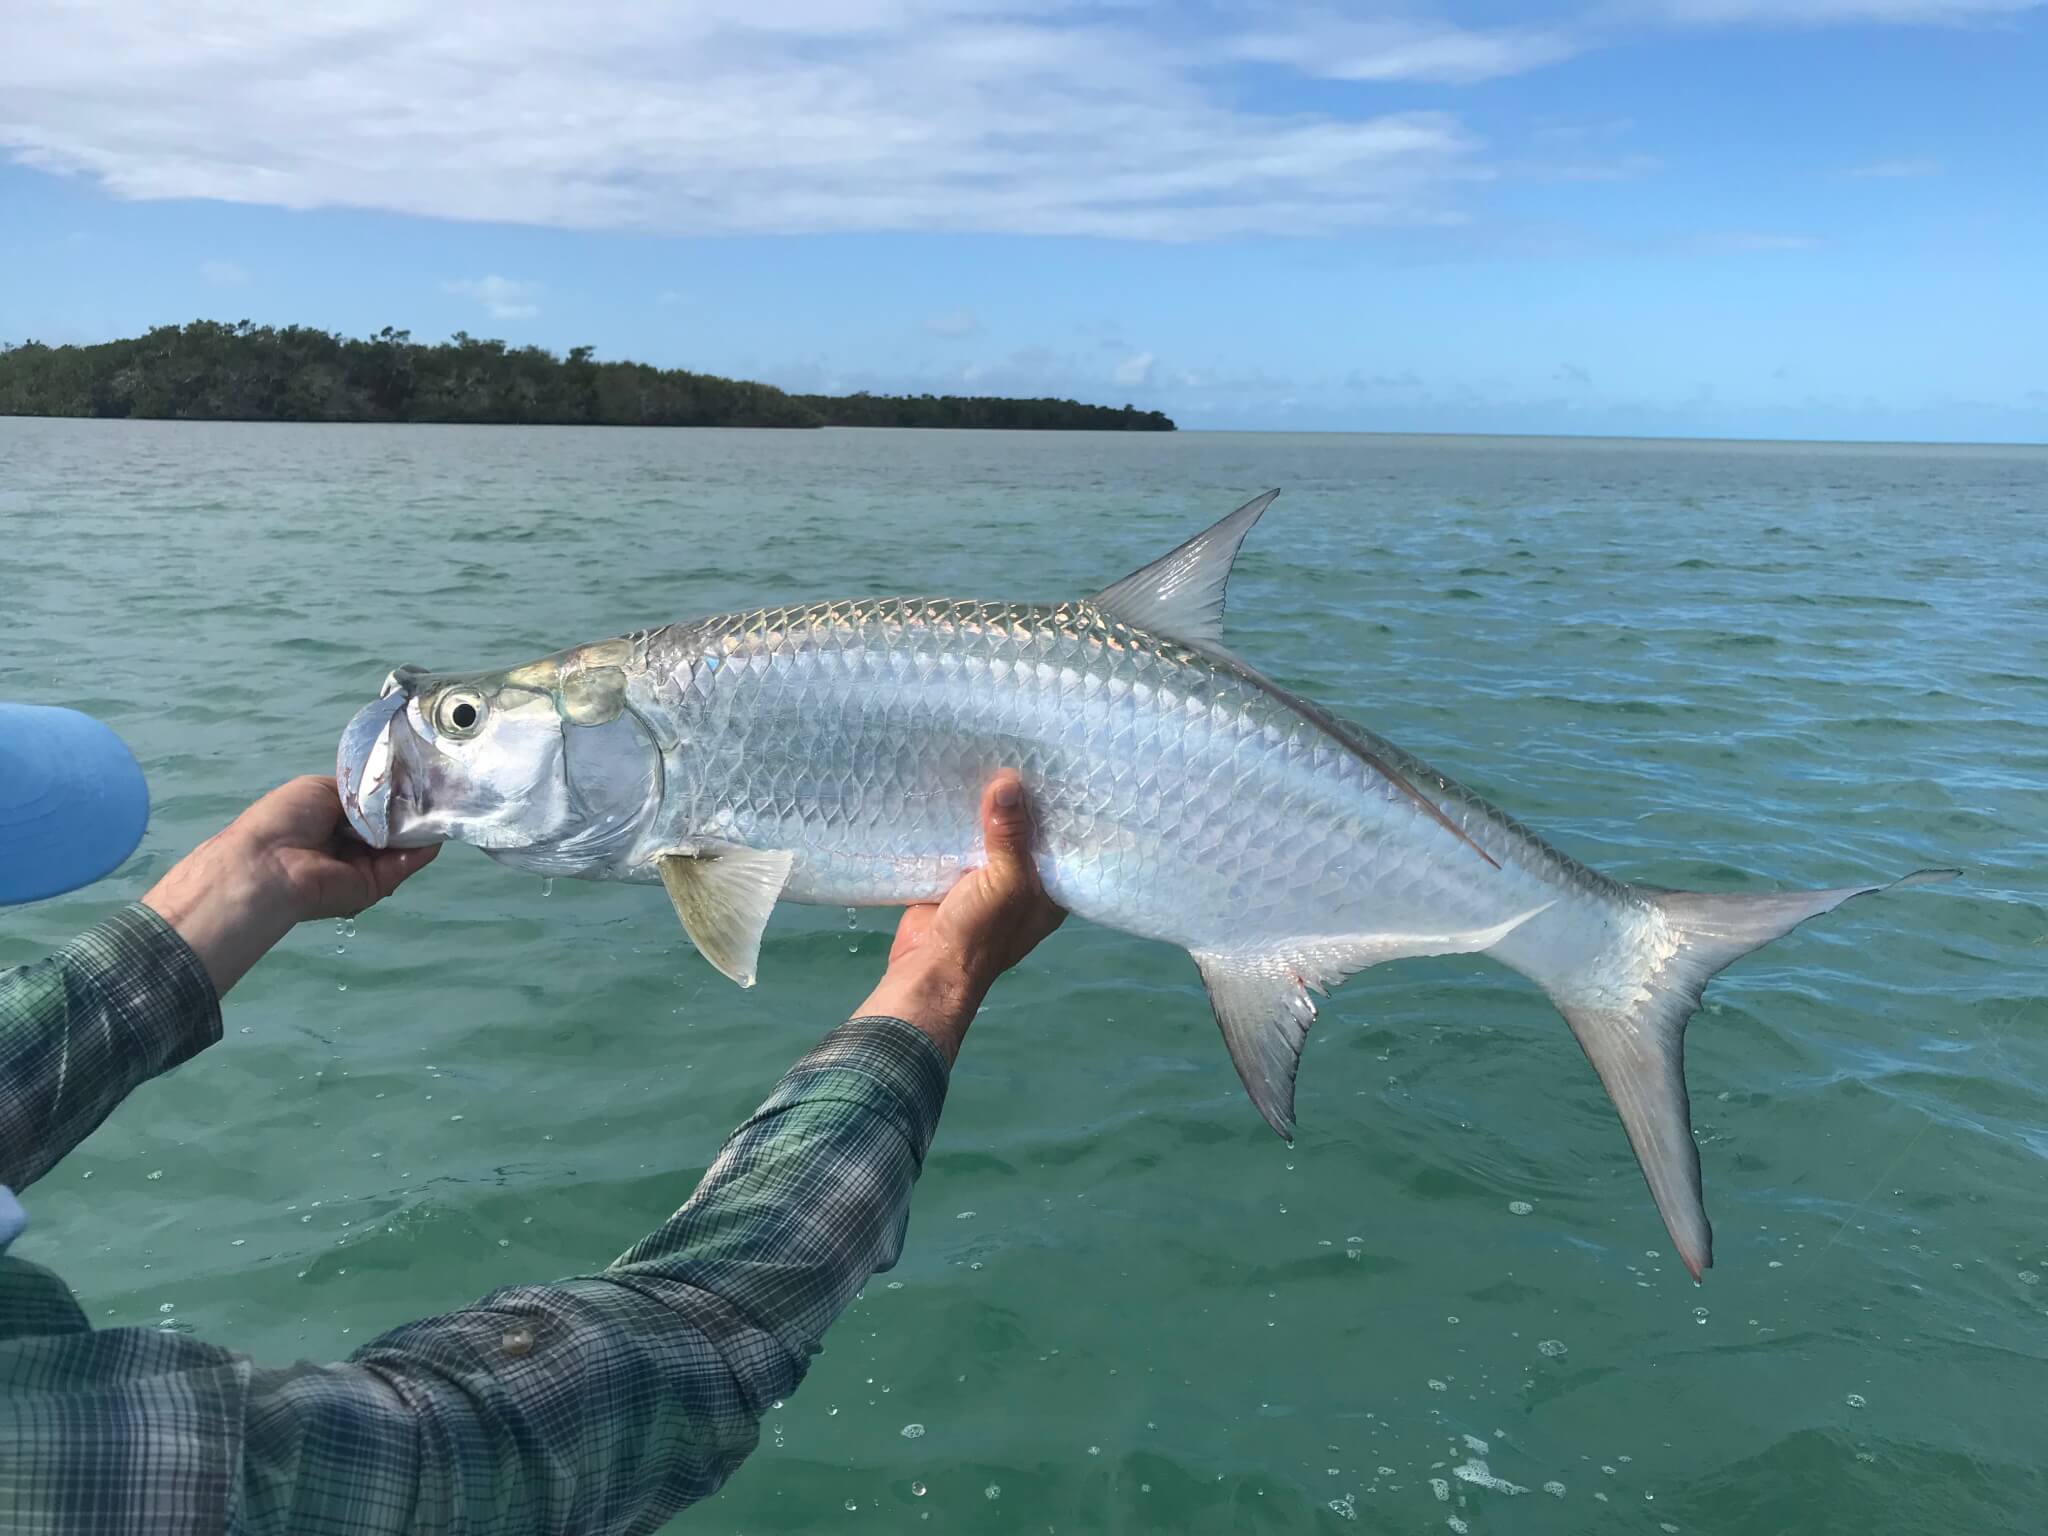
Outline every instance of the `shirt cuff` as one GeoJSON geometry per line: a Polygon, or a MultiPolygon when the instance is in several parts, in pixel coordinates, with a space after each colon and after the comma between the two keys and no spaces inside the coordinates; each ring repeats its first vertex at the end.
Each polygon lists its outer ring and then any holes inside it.
{"type": "Polygon", "coordinates": [[[949,1067],[939,1047],[922,1031],[900,1018],[864,1015],[842,1024],[793,1066],[755,1116],[755,1120],[800,1102],[830,1095],[850,1075],[863,1079],[867,1098],[877,1086],[915,1152],[920,1166],[938,1125],[949,1077],[949,1067]]]}
{"type": "Polygon", "coordinates": [[[140,902],[123,907],[64,946],[57,957],[66,968],[93,986],[128,1033],[138,1060],[148,1064],[137,1081],[177,1066],[220,1039],[223,1033],[219,998],[201,960],[165,918],[140,902]]]}

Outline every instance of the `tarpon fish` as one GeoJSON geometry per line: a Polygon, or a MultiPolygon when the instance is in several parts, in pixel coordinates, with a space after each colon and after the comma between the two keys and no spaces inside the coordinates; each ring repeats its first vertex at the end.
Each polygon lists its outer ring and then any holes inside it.
{"type": "MultiPolygon", "coordinates": [[[[1458,784],[1382,739],[1275,685],[1221,645],[1225,585],[1243,538],[1276,494],[1268,492],[1160,559],[1090,597],[1046,604],[926,599],[865,599],[719,615],[577,647],[502,672],[451,674],[400,667],[344,731],[337,775],[350,823],[374,847],[466,841],[506,864],[545,875],[663,883],[687,934],[710,965],[749,987],[773,904],[892,905],[935,900],[981,859],[977,797],[998,768],[1020,771],[1036,823],[1036,861],[1048,894],[1073,914],[1190,952],[1242,1083],[1273,1130],[1292,1138],[1296,1068],[1321,993],[1363,968],[1402,957],[1481,952],[1536,982],[1557,1005],[1609,1093],[1681,1259],[1697,1280],[1712,1256],[1682,1065],[1684,1029],[1712,975],[1805,920],[1882,886],[1715,895],[1625,884],[1572,860],[1458,784]]],[[[1951,878],[1956,871],[1917,871],[1891,885],[1951,878]]]]}

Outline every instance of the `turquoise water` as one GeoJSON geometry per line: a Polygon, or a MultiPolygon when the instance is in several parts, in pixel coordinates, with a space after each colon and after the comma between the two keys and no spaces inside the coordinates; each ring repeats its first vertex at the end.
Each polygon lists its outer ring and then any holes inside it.
{"type": "MultiPolygon", "coordinates": [[[[1965,883],[1856,903],[1724,975],[1690,1034],[1689,1070],[1719,1265],[1697,1289],[1677,1265],[1602,1093],[1558,1017],[1521,980],[1478,959],[1401,962],[1357,977],[1327,1005],[1302,1067],[1299,1144],[1280,1146],[1242,1097],[1184,956],[1072,923],[999,988],[966,1046],[898,1269],[870,1286],[726,1492],[676,1525],[701,1530],[1924,1531],[2033,1529],[2048,1501],[2048,946],[2048,451],[1239,435],[1115,436],[280,427],[0,420],[0,697],[81,705],[133,743],[156,793],[149,838],[121,874],[83,896],[0,915],[0,964],[26,960],[145,886],[256,794],[296,770],[329,771],[338,731],[393,664],[498,665],[639,626],[762,601],[892,592],[1049,598],[1097,588],[1268,485],[1285,488],[1241,560],[1226,628],[1252,662],[1472,784],[1578,856],[1624,878],[1703,888],[1845,884],[1935,863],[1965,866],[1965,883]]],[[[223,1045],[144,1091],[32,1193],[27,1255],[61,1268],[101,1324],[184,1327],[270,1360],[334,1357],[407,1318],[607,1262],[679,1204],[724,1134],[871,985],[887,945],[887,914],[784,908],[744,994],[689,951],[658,889],[539,883],[457,848],[351,934],[305,927],[230,997],[223,1045]]]]}

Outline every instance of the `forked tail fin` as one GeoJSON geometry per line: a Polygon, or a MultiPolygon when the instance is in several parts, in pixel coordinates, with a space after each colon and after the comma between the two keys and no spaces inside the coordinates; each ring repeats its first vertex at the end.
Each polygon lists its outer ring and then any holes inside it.
{"type": "Polygon", "coordinates": [[[1680,1257],[1696,1281],[1711,1264],[1711,1230],[1704,1210],[1698,1150],[1693,1138],[1683,1067],[1684,1032],[1710,978],[1739,958],[1854,897],[1907,885],[1948,881],[1960,871],[1923,869],[1883,885],[1825,890],[1744,894],[1711,894],[1638,887],[1637,892],[1662,912],[1671,945],[1661,957],[1623,958],[1619,970],[1635,969],[1627,985],[1580,989],[1566,983],[1550,985],[1549,992],[1600,1077],[1618,1113],[1680,1257]]]}

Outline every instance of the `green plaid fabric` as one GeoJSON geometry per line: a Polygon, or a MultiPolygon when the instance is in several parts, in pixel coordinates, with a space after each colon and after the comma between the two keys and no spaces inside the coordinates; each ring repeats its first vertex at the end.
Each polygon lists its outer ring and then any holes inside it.
{"type": "MultiPolygon", "coordinates": [[[[156,1329],[93,1330],[59,1278],[16,1257],[0,1257],[0,1531],[172,1535],[176,1533],[644,1533],[717,1488],[756,1444],[761,1413],[799,1384],[823,1333],[873,1273],[891,1268],[901,1251],[910,1195],[942,1108],[948,1069],[933,1042],[900,1019],[859,1018],[842,1025],[794,1068],[729,1140],[685,1206],[599,1275],[493,1292],[468,1309],[396,1328],[340,1364],[267,1370],[225,1349],[156,1329]]],[[[20,1186],[51,1166],[138,1082],[185,1059],[219,1035],[218,1004],[189,950],[147,909],[130,908],[41,964],[0,975],[0,1181],[20,1186]]]]}

